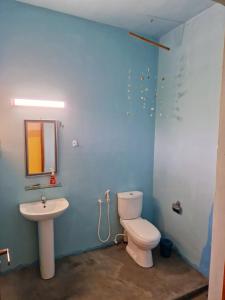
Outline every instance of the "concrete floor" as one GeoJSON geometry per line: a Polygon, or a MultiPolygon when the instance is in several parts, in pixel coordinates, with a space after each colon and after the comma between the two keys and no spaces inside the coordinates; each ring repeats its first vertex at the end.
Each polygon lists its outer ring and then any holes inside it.
{"type": "Polygon", "coordinates": [[[56,276],[50,280],[44,280],[40,279],[39,271],[37,267],[30,267],[8,273],[0,277],[0,286],[1,300],[59,300],[66,299],[71,300],[75,299],[84,300],[118,300],[151,300],[190,299],[203,300],[208,298],[204,293],[195,297],[190,295],[190,293],[199,289],[207,289],[207,280],[201,275],[187,264],[177,255],[173,254],[171,258],[163,258],[158,255],[158,250],[154,251],[154,260],[155,264],[153,268],[147,269],[142,268],[135,264],[133,260],[126,253],[124,244],[108,248],[94,251],[77,256],[71,256],[61,259],[56,262],[56,276]],[[184,295],[189,294],[188,298],[184,295]]]}
{"type": "Polygon", "coordinates": [[[206,292],[208,291],[204,292],[197,296],[191,299],[196,300],[207,300],[208,298],[208,292],[206,292]]]}

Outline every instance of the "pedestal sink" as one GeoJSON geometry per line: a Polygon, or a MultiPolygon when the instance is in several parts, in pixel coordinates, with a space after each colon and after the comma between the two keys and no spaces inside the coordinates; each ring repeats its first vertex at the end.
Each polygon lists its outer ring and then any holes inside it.
{"type": "Polygon", "coordinates": [[[68,202],[64,197],[59,199],[47,200],[44,204],[40,201],[25,203],[20,204],[19,208],[20,212],[25,218],[29,220],[38,222],[39,246],[40,270],[42,279],[49,279],[53,277],[55,273],[54,245],[54,228],[53,219],[57,217],[63,213],[69,206],[68,202]]]}

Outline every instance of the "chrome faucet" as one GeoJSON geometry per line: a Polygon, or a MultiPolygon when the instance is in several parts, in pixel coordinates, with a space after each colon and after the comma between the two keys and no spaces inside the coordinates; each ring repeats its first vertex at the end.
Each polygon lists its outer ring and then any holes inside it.
{"type": "Polygon", "coordinates": [[[46,206],[46,202],[47,200],[46,196],[42,195],[41,196],[41,201],[44,206],[45,208],[46,206]]]}

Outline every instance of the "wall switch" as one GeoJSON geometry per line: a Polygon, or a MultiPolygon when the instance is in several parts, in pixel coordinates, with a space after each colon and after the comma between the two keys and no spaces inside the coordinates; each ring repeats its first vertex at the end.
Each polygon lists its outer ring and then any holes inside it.
{"type": "Polygon", "coordinates": [[[74,139],[73,141],[72,139],[72,147],[74,148],[79,147],[79,145],[78,140],[74,139]]]}

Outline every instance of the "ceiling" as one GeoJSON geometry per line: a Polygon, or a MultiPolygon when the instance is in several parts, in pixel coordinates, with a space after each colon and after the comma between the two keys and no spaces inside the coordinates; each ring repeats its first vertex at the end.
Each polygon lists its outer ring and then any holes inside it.
{"type": "Polygon", "coordinates": [[[17,1],[33,5],[42,7],[80,17],[94,21],[123,28],[127,30],[155,37],[159,37],[167,32],[213,5],[215,2],[208,0],[113,0],[109,1],[105,0],[48,0],[17,0],[17,1]]]}

